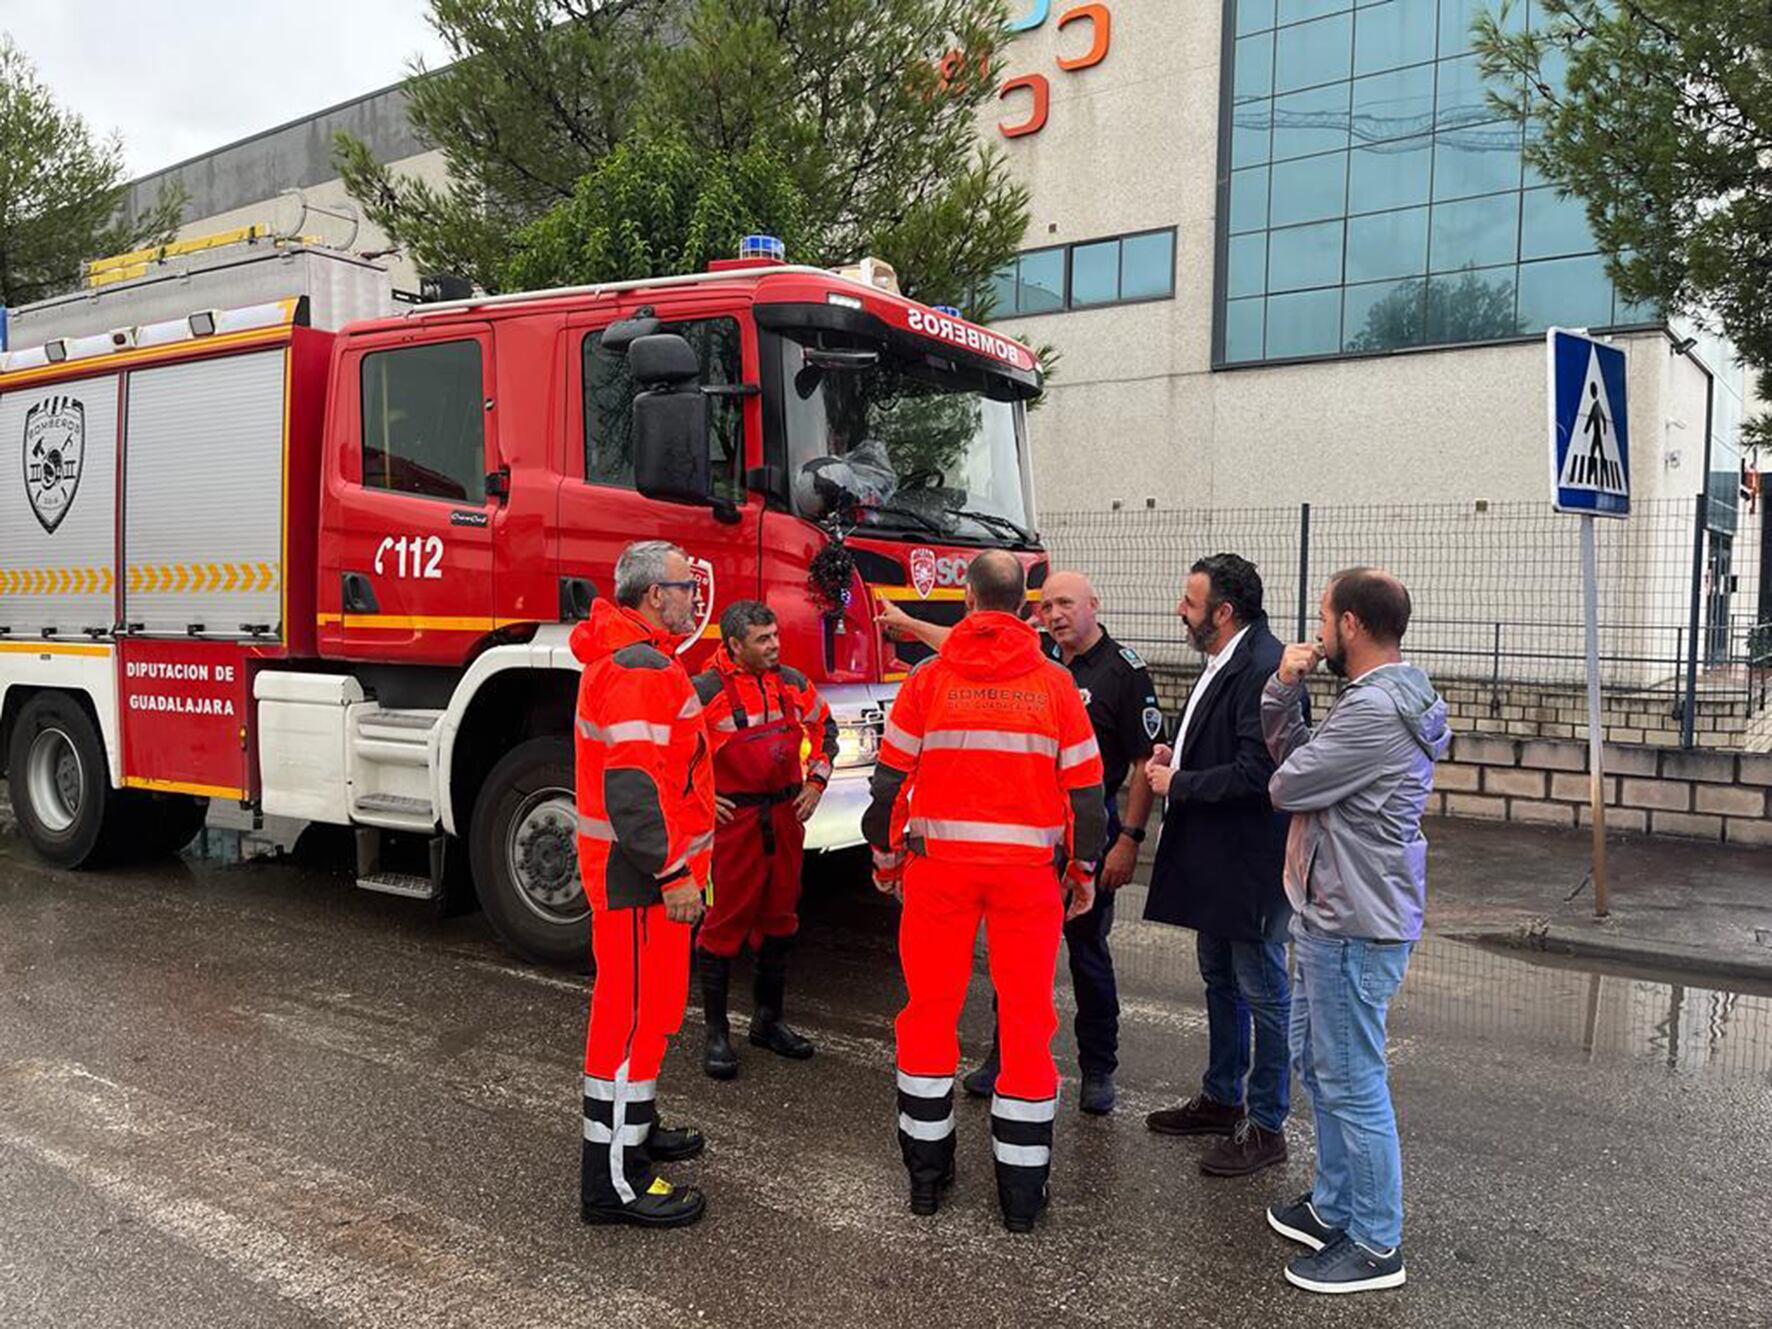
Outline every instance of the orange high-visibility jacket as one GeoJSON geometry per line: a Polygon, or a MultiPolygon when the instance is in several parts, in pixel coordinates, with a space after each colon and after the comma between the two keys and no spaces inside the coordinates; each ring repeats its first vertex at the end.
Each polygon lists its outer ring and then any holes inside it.
{"type": "Polygon", "coordinates": [[[1040,865],[1079,844],[1092,859],[1105,831],[1102,761],[1083,700],[1068,670],[1042,656],[1035,630],[1010,613],[973,612],[956,627],[939,652],[912,672],[893,701],[872,786],[873,802],[864,818],[864,835],[878,849],[908,848],[938,860],[1040,865]],[[894,808],[902,793],[908,800],[900,844],[894,808]]]}
{"type": "Polygon", "coordinates": [[[806,675],[785,664],[760,676],[743,667],[724,650],[719,651],[709,669],[694,679],[698,694],[704,699],[706,728],[715,754],[740,731],[739,719],[734,714],[730,691],[736,691],[746,727],[753,727],[781,719],[791,712],[803,729],[805,750],[809,754],[803,762],[803,778],[821,784],[828,783],[837,753],[838,728],[830,710],[806,675]]]}
{"type": "Polygon", "coordinates": [[[597,599],[590,617],[575,628],[570,641],[575,656],[585,664],[577,701],[575,746],[580,862],[586,890],[594,909],[645,907],[661,902],[663,889],[686,878],[702,886],[708,883],[714,821],[712,768],[701,703],[688,675],[674,655],[677,639],[657,629],[635,611],[597,599]]]}

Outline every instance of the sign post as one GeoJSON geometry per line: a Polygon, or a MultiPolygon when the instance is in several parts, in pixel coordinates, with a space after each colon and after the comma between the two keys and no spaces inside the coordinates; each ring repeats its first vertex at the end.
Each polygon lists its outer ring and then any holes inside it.
{"type": "Polygon", "coordinates": [[[1553,328],[1547,332],[1547,387],[1552,491],[1555,511],[1579,514],[1585,626],[1585,646],[1588,699],[1589,765],[1593,829],[1592,874],[1596,918],[1607,916],[1603,728],[1599,655],[1596,517],[1627,518],[1631,509],[1625,352],[1579,332],[1553,328]]]}

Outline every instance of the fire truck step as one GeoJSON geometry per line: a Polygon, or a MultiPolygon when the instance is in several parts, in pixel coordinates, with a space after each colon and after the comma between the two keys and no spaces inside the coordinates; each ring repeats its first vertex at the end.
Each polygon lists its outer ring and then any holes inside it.
{"type": "Polygon", "coordinates": [[[434,810],[430,800],[423,798],[384,793],[372,793],[354,799],[354,811],[368,820],[373,820],[377,815],[428,820],[434,819],[434,810]]]}
{"type": "Polygon", "coordinates": [[[437,898],[440,889],[427,877],[418,875],[392,872],[380,872],[356,878],[358,888],[411,898],[430,900],[437,898]]]}
{"type": "Polygon", "coordinates": [[[407,730],[427,731],[434,727],[443,713],[438,711],[400,711],[378,710],[363,716],[358,723],[364,728],[370,727],[407,730]]]}

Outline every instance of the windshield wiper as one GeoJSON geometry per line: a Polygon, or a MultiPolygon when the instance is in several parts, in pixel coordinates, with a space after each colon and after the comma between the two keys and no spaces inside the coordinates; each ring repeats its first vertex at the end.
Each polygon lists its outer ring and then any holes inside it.
{"type": "Polygon", "coordinates": [[[987,527],[1010,533],[1022,543],[1030,546],[1038,543],[1035,535],[1011,519],[994,514],[956,508],[944,508],[943,510],[951,515],[969,519],[987,527]]]}
{"type": "Polygon", "coordinates": [[[949,530],[924,514],[913,509],[893,504],[867,506],[861,509],[864,512],[908,518],[922,526],[926,530],[945,537],[952,534],[949,530]]]}

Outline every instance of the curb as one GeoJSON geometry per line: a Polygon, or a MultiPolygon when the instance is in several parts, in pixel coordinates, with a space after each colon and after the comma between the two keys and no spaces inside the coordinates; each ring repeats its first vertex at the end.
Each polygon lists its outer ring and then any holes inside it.
{"type": "Polygon", "coordinates": [[[1756,956],[1720,954],[1714,950],[1683,944],[1594,935],[1582,930],[1549,924],[1540,918],[1505,931],[1482,931],[1451,935],[1458,939],[1519,951],[1656,970],[1661,976],[1724,980],[1772,987],[1772,949],[1762,959],[1756,956]]]}

